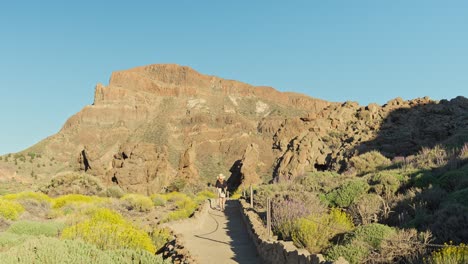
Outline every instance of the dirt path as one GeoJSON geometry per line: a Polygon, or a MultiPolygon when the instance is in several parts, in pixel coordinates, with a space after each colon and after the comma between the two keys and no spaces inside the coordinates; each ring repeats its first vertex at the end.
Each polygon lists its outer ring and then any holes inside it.
{"type": "Polygon", "coordinates": [[[184,236],[185,247],[200,261],[200,264],[209,264],[240,263],[253,264],[261,263],[259,259],[255,248],[248,235],[239,210],[238,205],[235,201],[228,201],[224,212],[210,208],[203,218],[199,227],[195,225],[178,227],[176,231],[184,236]]]}

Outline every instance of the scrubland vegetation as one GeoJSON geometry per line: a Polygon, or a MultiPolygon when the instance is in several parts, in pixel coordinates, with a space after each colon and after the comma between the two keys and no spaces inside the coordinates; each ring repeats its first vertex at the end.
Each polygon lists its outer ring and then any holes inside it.
{"type": "MultiPolygon", "coordinates": [[[[69,194],[52,197],[40,192],[25,192],[6,194],[0,197],[0,258],[3,263],[170,263],[156,253],[174,238],[171,231],[159,225],[162,223],[190,217],[202,202],[207,198],[216,196],[211,191],[203,191],[195,195],[190,195],[178,192],[155,194],[150,197],[139,194],[126,194],[119,188],[115,186],[101,191],[99,196],[95,196],[79,194],[69,194]]],[[[89,180],[90,176],[85,177],[89,180]]]]}
{"type": "Polygon", "coordinates": [[[408,157],[396,157],[391,161],[376,151],[368,152],[352,158],[348,170],[341,174],[330,172],[309,172],[293,181],[259,186],[255,191],[255,208],[266,208],[266,197],[272,198],[272,230],[279,239],[293,241],[296,246],[306,249],[312,253],[323,253],[328,260],[334,260],[342,256],[351,263],[468,263],[468,257],[468,187],[468,143],[462,147],[449,149],[439,146],[432,148],[423,148],[418,154],[408,157]]]}

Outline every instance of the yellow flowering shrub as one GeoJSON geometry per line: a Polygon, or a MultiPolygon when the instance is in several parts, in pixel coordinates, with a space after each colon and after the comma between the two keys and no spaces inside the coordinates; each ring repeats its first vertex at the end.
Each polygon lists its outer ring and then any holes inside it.
{"type": "Polygon", "coordinates": [[[40,203],[51,203],[52,199],[45,194],[40,192],[36,192],[27,191],[13,194],[8,194],[3,196],[2,198],[6,200],[25,200],[27,199],[34,200],[40,203]]]}
{"type": "Polygon", "coordinates": [[[79,194],[68,194],[70,195],[66,195],[58,197],[54,199],[53,200],[53,208],[58,209],[56,208],[61,208],[65,206],[70,204],[91,203],[100,202],[104,201],[104,198],[99,197],[95,196],[87,196],[79,194]]]}
{"type": "Polygon", "coordinates": [[[15,201],[0,199],[0,217],[11,220],[16,220],[19,216],[25,210],[23,206],[19,203],[15,201]]]}
{"type": "Polygon", "coordinates": [[[149,197],[139,194],[127,194],[122,197],[121,200],[125,202],[127,206],[127,208],[133,210],[137,210],[141,212],[145,212],[149,211],[154,208],[153,201],[149,197]]]}
{"type": "Polygon", "coordinates": [[[95,211],[91,218],[77,224],[64,229],[61,237],[64,239],[81,239],[86,242],[96,245],[99,249],[117,249],[121,248],[138,249],[142,249],[154,253],[156,249],[151,239],[145,231],[136,228],[129,222],[125,220],[122,216],[115,212],[105,208],[95,211]]]}
{"type": "Polygon", "coordinates": [[[311,215],[304,218],[300,218],[294,222],[294,226],[291,235],[293,241],[295,245],[302,248],[306,248],[309,252],[314,253],[320,252],[323,249],[330,245],[329,240],[341,232],[339,230],[347,231],[353,229],[353,224],[350,216],[338,209],[334,208],[327,214],[321,216],[311,215]]]}
{"type": "Polygon", "coordinates": [[[468,263],[468,245],[462,243],[457,246],[451,244],[447,244],[441,249],[432,253],[431,257],[428,262],[432,264],[449,264],[468,263]]]}
{"type": "Polygon", "coordinates": [[[186,197],[182,199],[175,202],[177,208],[176,210],[171,212],[165,216],[162,220],[162,222],[168,222],[182,219],[189,218],[194,212],[197,209],[198,205],[195,201],[190,198],[190,197],[186,196],[186,197]]]}

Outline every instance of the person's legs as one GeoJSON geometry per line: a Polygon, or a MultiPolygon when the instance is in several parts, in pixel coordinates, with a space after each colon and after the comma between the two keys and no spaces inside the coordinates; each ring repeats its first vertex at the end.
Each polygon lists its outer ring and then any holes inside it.
{"type": "Polygon", "coordinates": [[[225,206],[226,198],[221,198],[222,203],[222,207],[221,207],[224,212],[225,206]]]}

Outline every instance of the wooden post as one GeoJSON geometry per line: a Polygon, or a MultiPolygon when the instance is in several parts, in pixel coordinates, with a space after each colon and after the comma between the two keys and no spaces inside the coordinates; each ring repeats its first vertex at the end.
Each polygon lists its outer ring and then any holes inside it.
{"type": "Polygon", "coordinates": [[[268,236],[270,239],[271,235],[271,199],[269,198],[267,198],[267,216],[266,214],[267,220],[267,226],[268,236]]]}
{"type": "Polygon", "coordinates": [[[253,207],[253,189],[251,184],[250,186],[250,205],[252,209],[253,207]]]}

